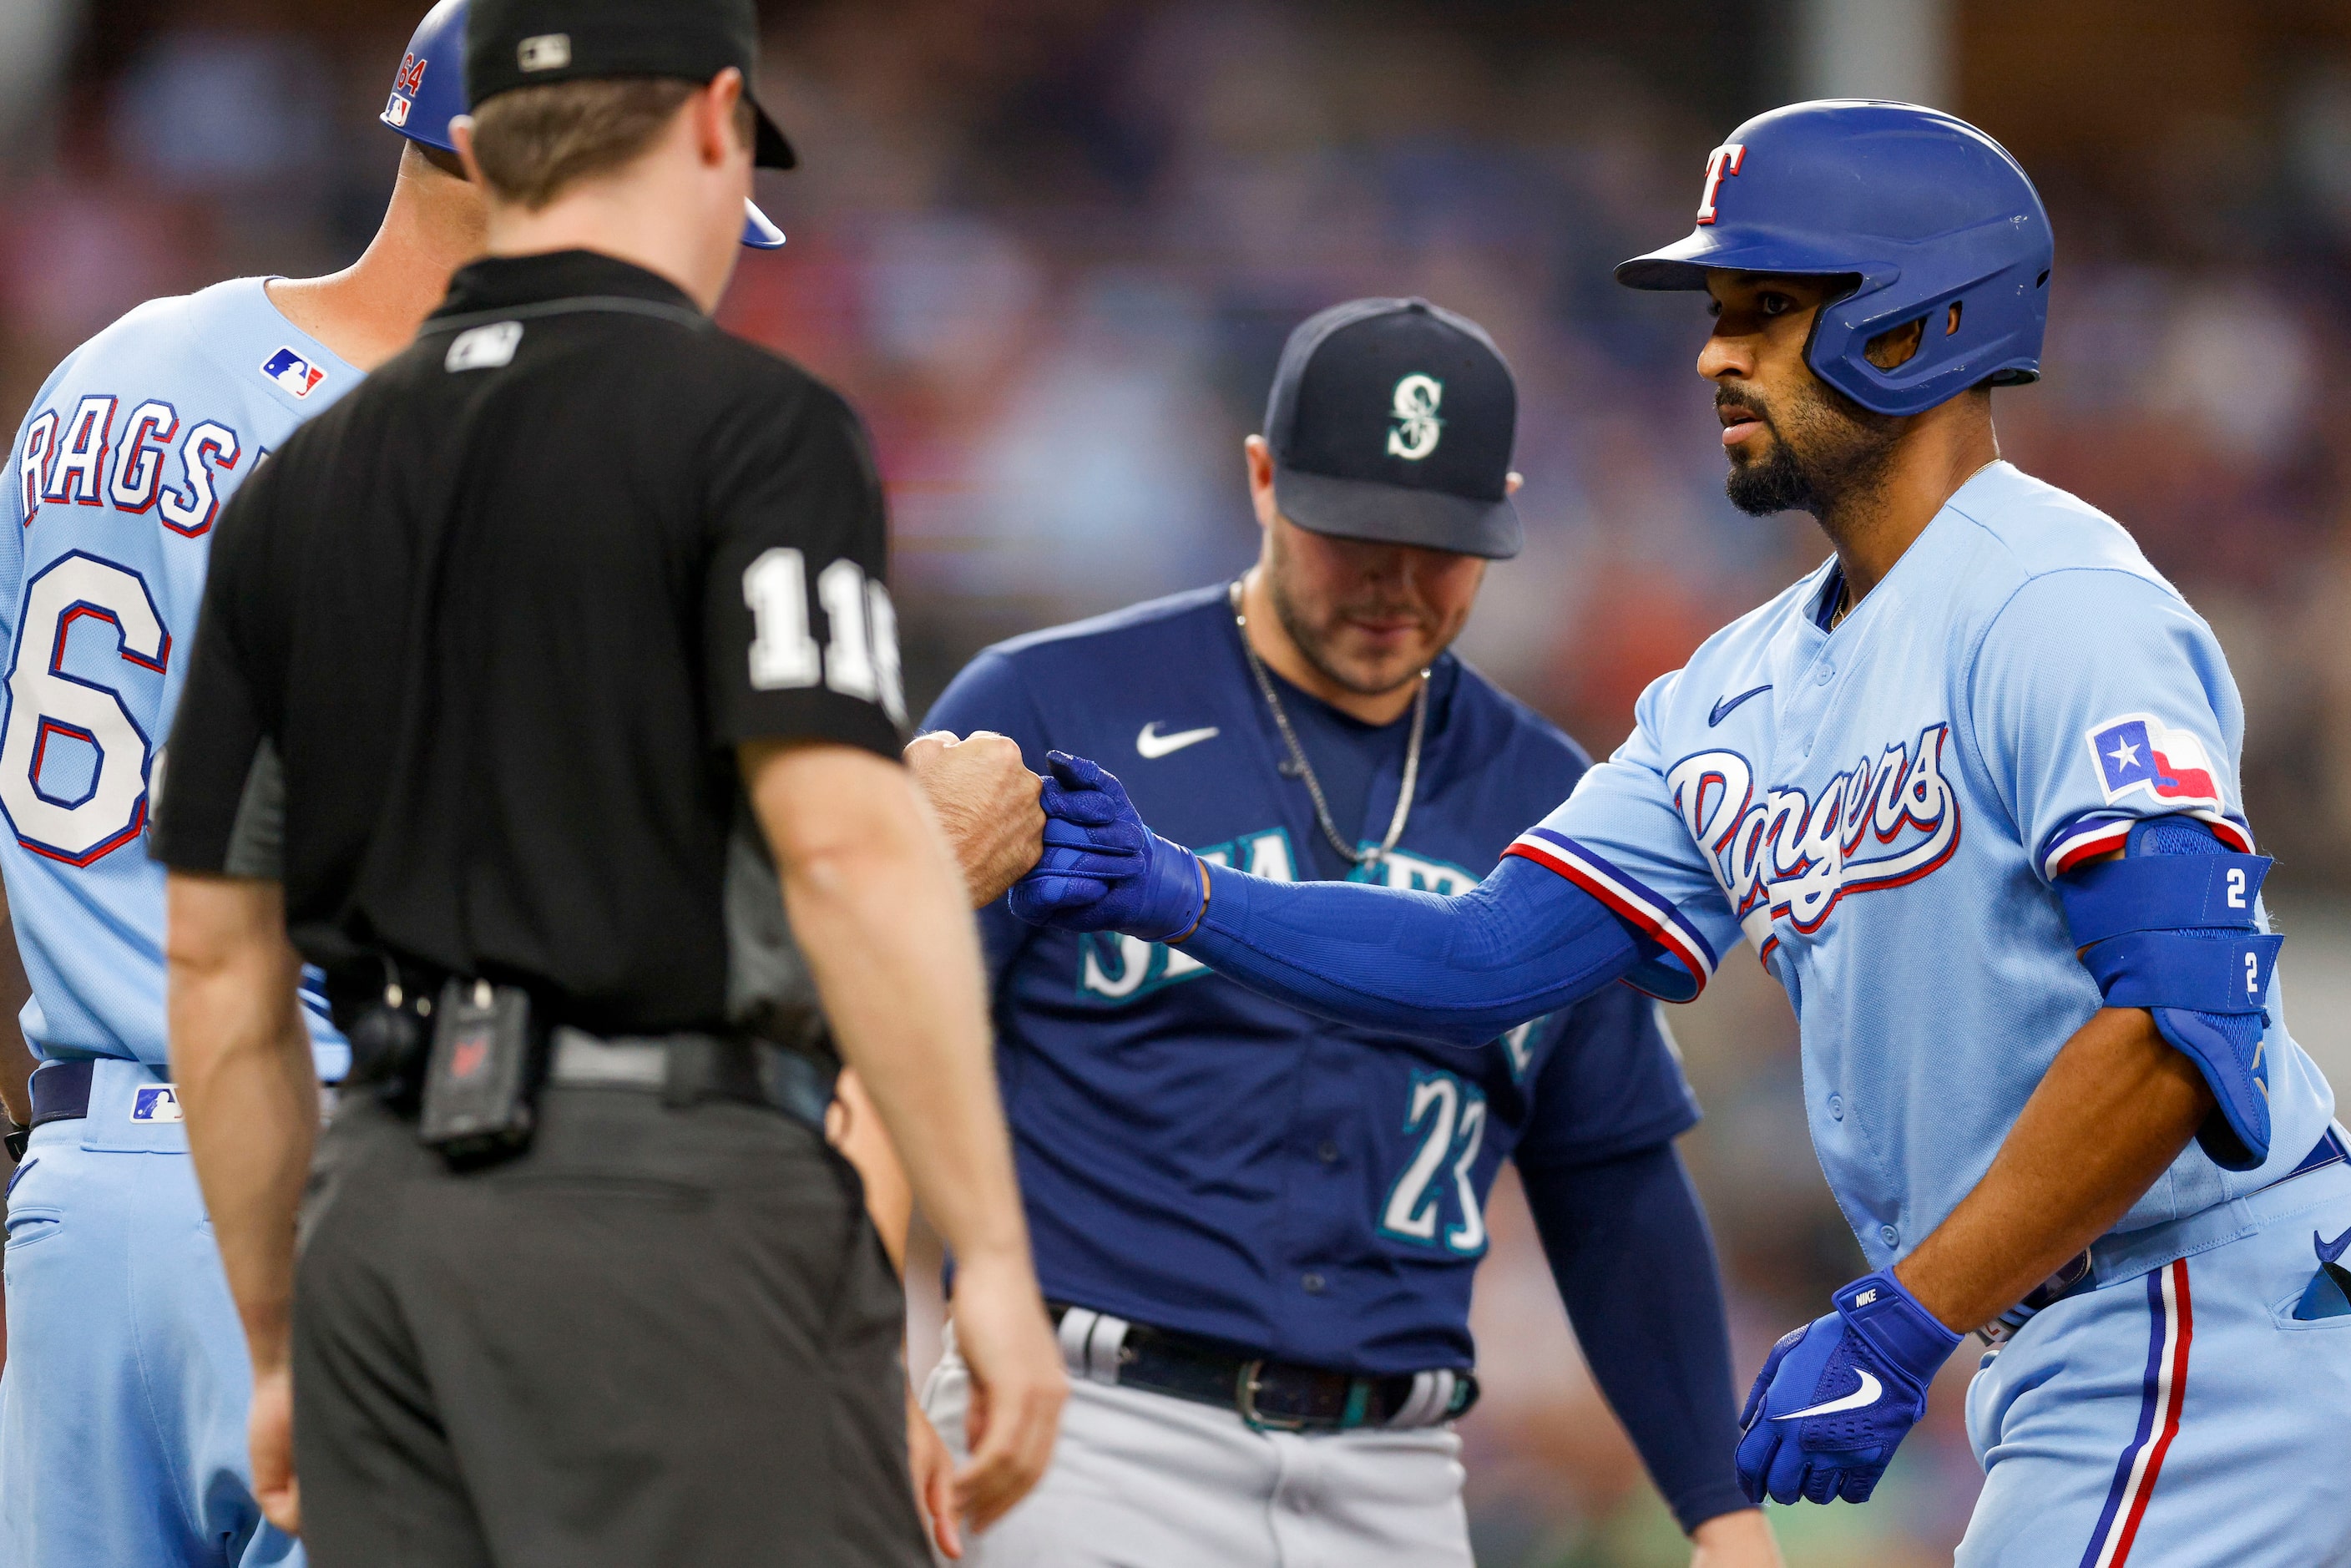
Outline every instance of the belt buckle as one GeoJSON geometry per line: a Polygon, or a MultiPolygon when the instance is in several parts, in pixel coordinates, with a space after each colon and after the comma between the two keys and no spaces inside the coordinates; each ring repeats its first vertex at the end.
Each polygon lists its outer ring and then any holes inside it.
{"type": "Polygon", "coordinates": [[[1247,1362],[1240,1370],[1236,1385],[1236,1407],[1246,1424],[1255,1431],[1299,1432],[1305,1430],[1306,1421],[1302,1416],[1284,1417],[1265,1416],[1257,1409],[1256,1397],[1261,1385],[1261,1374],[1267,1363],[1266,1358],[1260,1357],[1247,1362]]]}

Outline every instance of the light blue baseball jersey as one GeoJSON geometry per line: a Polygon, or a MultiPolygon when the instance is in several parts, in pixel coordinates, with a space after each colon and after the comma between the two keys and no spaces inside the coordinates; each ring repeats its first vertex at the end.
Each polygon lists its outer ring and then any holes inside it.
{"type": "MultiPolygon", "coordinates": [[[[212,528],[234,488],[298,425],[356,385],[361,375],[293,326],[268,299],[263,279],[241,279],[140,307],[77,350],[52,373],[18,432],[0,519],[0,628],[8,652],[0,720],[0,867],[33,993],[21,1021],[37,1055],[165,1061],[163,870],[146,854],[145,828],[204,590],[212,528]]],[[[304,991],[321,1076],[340,1079],[349,1057],[316,992],[304,991]]]]}
{"type": "MultiPolygon", "coordinates": [[[[2133,819],[2189,812],[2233,848],[2252,847],[2238,787],[2242,706],[2213,633],[2116,523],[2074,497],[1996,462],[1959,488],[1887,575],[1833,631],[1826,624],[1841,590],[1834,559],[1705,642],[1684,668],[1647,688],[1631,737],[1512,852],[1564,874],[1649,933],[1698,983],[1743,939],[1786,989],[1800,1019],[1807,1117],[1823,1169],[1873,1269],[1890,1266],[1940,1224],[1980,1179],[2057,1052],[2102,1005],[2098,987],[2076,957],[2053,879],[2085,857],[2117,847],[2133,819]]],[[[2263,1167],[2232,1175],[2192,1145],[2116,1226],[2117,1236],[2199,1214],[2278,1179],[2308,1155],[2332,1119],[2332,1089],[2288,1032],[2275,976],[2269,977],[2265,1046],[2273,1143],[2263,1167]]]]}

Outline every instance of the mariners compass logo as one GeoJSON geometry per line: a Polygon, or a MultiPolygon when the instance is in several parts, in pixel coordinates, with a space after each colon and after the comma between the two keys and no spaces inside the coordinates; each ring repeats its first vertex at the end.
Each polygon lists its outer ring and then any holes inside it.
{"type": "Polygon", "coordinates": [[[1416,372],[1402,377],[1394,389],[1391,417],[1395,423],[1389,432],[1386,448],[1389,454],[1411,461],[1424,460],[1436,450],[1440,439],[1443,422],[1437,415],[1443,394],[1443,383],[1430,375],[1416,372]]]}

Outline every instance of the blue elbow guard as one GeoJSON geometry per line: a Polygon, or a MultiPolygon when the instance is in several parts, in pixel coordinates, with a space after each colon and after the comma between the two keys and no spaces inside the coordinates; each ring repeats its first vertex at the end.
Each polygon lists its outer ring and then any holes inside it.
{"type": "Polygon", "coordinates": [[[2074,942],[2109,1006],[2147,1008],[2163,1037],[2194,1061],[2218,1101],[2218,1117],[2199,1132],[2199,1141],[2214,1162],[2233,1171],[2258,1168],[2268,1156],[2271,1131],[2263,1035],[2269,1019],[2263,1005],[2283,939],[2258,929],[2254,905],[2271,858],[2228,852],[2205,825],[2190,818],[2174,816],[2147,820],[2130,830],[2122,858],[2086,865],[2060,878],[2057,886],[2074,942]]]}

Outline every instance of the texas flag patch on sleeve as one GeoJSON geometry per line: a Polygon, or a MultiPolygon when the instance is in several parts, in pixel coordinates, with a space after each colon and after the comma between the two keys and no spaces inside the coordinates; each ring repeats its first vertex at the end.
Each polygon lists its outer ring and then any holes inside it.
{"type": "Polygon", "coordinates": [[[2216,774],[2203,742],[2193,732],[2168,728],[2148,715],[2130,715],[2106,721],[2088,731],[2088,743],[2094,754],[2106,803],[2112,805],[2136,793],[2178,806],[2219,806],[2221,799],[2216,774]]]}

